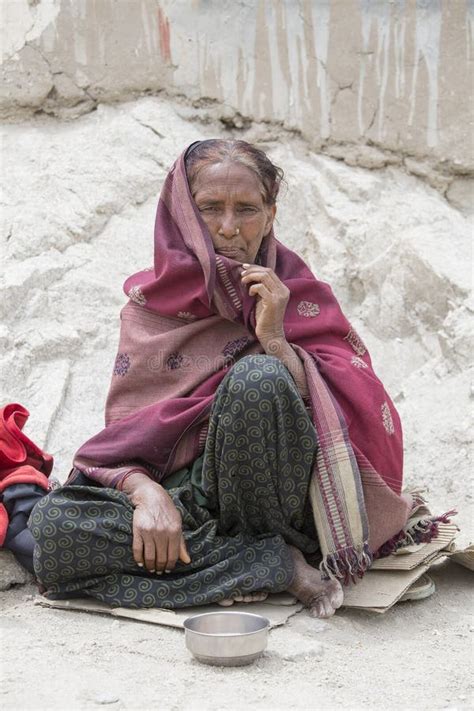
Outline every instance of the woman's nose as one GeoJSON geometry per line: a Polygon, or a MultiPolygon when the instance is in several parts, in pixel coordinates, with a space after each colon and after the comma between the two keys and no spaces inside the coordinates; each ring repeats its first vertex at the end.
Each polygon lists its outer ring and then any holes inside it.
{"type": "Polygon", "coordinates": [[[219,227],[219,232],[225,236],[230,237],[234,236],[237,232],[238,226],[238,220],[236,215],[233,212],[229,211],[223,214],[220,228],[219,227]]]}

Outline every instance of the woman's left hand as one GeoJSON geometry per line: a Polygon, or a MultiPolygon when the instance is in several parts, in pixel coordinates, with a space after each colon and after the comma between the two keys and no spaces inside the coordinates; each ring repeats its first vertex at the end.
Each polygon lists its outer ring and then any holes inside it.
{"type": "Polygon", "coordinates": [[[262,345],[274,339],[286,340],[284,330],[284,316],[290,296],[290,291],[278,277],[272,269],[259,265],[253,265],[243,264],[244,270],[242,274],[242,283],[249,285],[248,295],[255,295],[257,300],[256,307],[256,336],[262,345]]]}

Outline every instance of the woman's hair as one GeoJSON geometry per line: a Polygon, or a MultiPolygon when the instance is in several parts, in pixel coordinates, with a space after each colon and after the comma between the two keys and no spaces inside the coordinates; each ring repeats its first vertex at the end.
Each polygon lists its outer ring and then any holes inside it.
{"type": "Polygon", "coordinates": [[[185,166],[190,188],[192,193],[194,183],[200,170],[207,165],[229,161],[243,165],[253,171],[257,176],[261,185],[261,191],[264,203],[270,205],[275,204],[283,176],[283,170],[274,164],[263,151],[244,140],[209,139],[191,145],[185,156],[185,166]]]}

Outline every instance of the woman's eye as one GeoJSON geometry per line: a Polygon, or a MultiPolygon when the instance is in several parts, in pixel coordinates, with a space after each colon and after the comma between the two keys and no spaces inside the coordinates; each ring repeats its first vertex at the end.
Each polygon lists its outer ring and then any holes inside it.
{"type": "Polygon", "coordinates": [[[240,209],[241,212],[251,212],[251,213],[255,212],[255,208],[251,207],[245,207],[240,209]]]}

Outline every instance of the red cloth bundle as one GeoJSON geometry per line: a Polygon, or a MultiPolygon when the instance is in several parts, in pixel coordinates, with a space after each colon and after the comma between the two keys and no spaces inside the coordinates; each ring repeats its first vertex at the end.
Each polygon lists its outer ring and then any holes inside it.
{"type": "MultiPolygon", "coordinates": [[[[10,403],[0,409],[0,498],[4,490],[9,486],[22,483],[35,484],[47,491],[49,487],[48,478],[52,470],[54,461],[52,456],[42,450],[22,432],[24,426],[30,414],[26,408],[18,403],[10,403]]],[[[4,505],[0,502],[0,547],[4,544],[9,522],[8,514],[4,505]]]]}

